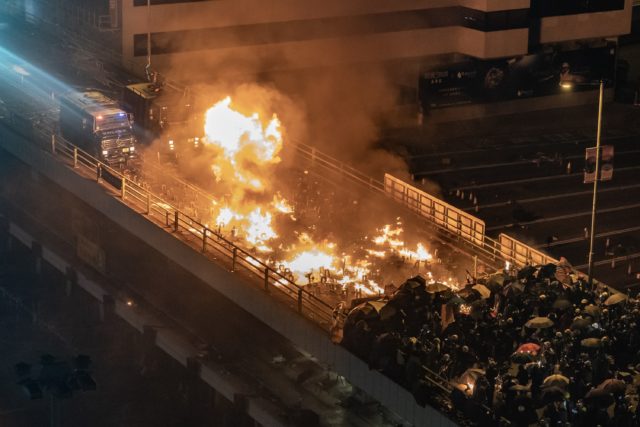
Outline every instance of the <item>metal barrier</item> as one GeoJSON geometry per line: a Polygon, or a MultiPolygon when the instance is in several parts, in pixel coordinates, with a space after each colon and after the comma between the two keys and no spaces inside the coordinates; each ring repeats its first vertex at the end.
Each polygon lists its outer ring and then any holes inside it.
{"type": "Polygon", "coordinates": [[[372,191],[380,193],[384,193],[384,183],[371,177],[352,167],[318,150],[314,147],[298,142],[290,142],[287,144],[296,150],[296,154],[302,158],[308,161],[311,167],[318,168],[325,172],[327,172],[340,179],[345,178],[365,187],[372,191]]]}
{"type": "Polygon", "coordinates": [[[391,198],[405,205],[415,212],[419,215],[439,225],[444,227],[452,233],[472,242],[478,245],[483,245],[485,234],[485,223],[480,219],[468,214],[461,210],[389,174],[385,174],[384,181],[384,191],[389,194],[391,198]]]}
{"type": "Polygon", "coordinates": [[[544,253],[529,246],[506,234],[502,233],[499,236],[500,249],[502,257],[506,260],[510,260],[515,266],[521,267],[528,264],[537,265],[544,265],[550,263],[558,263],[558,260],[551,257],[544,253]]]}

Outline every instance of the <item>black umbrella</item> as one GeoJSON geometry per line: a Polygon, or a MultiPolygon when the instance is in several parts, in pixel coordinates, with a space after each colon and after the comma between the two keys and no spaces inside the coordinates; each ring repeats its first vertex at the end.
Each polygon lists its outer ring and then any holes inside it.
{"type": "Polygon", "coordinates": [[[565,310],[572,307],[572,303],[569,300],[565,299],[557,299],[553,304],[553,308],[556,309],[561,310],[565,310]]]}
{"type": "Polygon", "coordinates": [[[491,288],[495,286],[502,287],[509,278],[510,277],[502,272],[497,272],[499,273],[492,274],[487,281],[487,287],[491,288]]]}
{"type": "Polygon", "coordinates": [[[571,330],[577,330],[584,329],[588,327],[592,324],[592,321],[588,319],[584,318],[576,318],[573,322],[570,327],[571,330]]]}
{"type": "Polygon", "coordinates": [[[620,394],[625,392],[627,386],[625,382],[621,380],[617,379],[608,379],[604,381],[599,385],[598,385],[597,389],[602,389],[608,393],[613,394],[620,394]]]}
{"type": "Polygon", "coordinates": [[[474,289],[470,287],[466,287],[456,293],[467,302],[472,302],[481,299],[481,294],[477,291],[474,289]]]}
{"type": "Polygon", "coordinates": [[[383,306],[379,309],[380,318],[382,321],[386,321],[393,318],[398,312],[398,309],[392,304],[387,304],[383,306]]]}
{"type": "Polygon", "coordinates": [[[416,282],[423,286],[427,285],[426,284],[426,282],[425,278],[420,275],[417,275],[408,280],[411,281],[416,282]]]}
{"type": "Polygon", "coordinates": [[[609,406],[613,402],[613,398],[611,395],[611,393],[604,389],[598,388],[593,388],[585,395],[585,399],[602,407],[609,406]]]}
{"type": "Polygon", "coordinates": [[[553,402],[565,400],[566,396],[566,392],[561,388],[556,386],[545,387],[542,396],[542,400],[544,404],[548,404],[553,402]]]}
{"type": "Polygon", "coordinates": [[[524,290],[524,286],[519,283],[513,282],[506,285],[503,289],[503,295],[507,296],[512,295],[516,295],[521,294],[524,290]]]}
{"type": "Polygon", "coordinates": [[[531,362],[534,360],[534,355],[530,353],[526,352],[517,352],[512,354],[511,359],[514,363],[521,364],[523,364],[531,362]]]}
{"type": "Polygon", "coordinates": [[[426,291],[430,293],[435,293],[444,292],[450,290],[450,287],[449,287],[442,283],[436,282],[426,285],[426,291]]]}
{"type": "Polygon", "coordinates": [[[555,264],[551,263],[541,266],[538,272],[538,277],[539,279],[550,278],[554,277],[557,267],[555,264]]]}
{"type": "Polygon", "coordinates": [[[410,279],[403,283],[400,287],[400,289],[406,289],[411,291],[414,292],[420,289],[424,289],[425,287],[424,281],[419,281],[412,279],[410,279]]]}
{"type": "Polygon", "coordinates": [[[518,272],[517,277],[519,280],[532,278],[536,270],[533,266],[528,265],[521,268],[518,272]]]}
{"type": "Polygon", "coordinates": [[[458,304],[462,304],[465,302],[461,297],[457,295],[453,295],[447,302],[447,304],[451,304],[453,305],[458,304]]]}

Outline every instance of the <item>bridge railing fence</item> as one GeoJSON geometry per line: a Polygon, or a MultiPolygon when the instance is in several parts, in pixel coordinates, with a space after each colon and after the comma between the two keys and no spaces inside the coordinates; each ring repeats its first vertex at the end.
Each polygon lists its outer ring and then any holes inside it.
{"type": "Polygon", "coordinates": [[[142,213],[156,218],[156,222],[162,224],[175,233],[179,233],[194,246],[198,247],[202,253],[215,254],[224,261],[231,271],[240,271],[256,278],[266,292],[283,297],[287,304],[328,331],[332,323],[333,307],[284,275],[274,266],[268,265],[253,254],[242,248],[216,231],[179,209],[126,175],[125,171],[116,168],[96,158],[40,124],[31,122],[32,126],[28,131],[41,148],[63,160],[66,164],[80,172],[116,190],[124,203],[142,213]]]}

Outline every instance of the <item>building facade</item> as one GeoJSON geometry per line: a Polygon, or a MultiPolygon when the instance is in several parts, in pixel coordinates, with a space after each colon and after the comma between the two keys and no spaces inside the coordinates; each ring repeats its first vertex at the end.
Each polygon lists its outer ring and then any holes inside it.
{"type": "Polygon", "coordinates": [[[633,0],[402,0],[148,0],[122,0],[122,48],[125,60],[145,64],[150,51],[154,68],[190,78],[210,75],[304,73],[309,70],[348,66],[365,69],[382,68],[390,71],[398,85],[415,90],[426,109],[462,103],[486,102],[509,97],[547,95],[551,89],[537,90],[531,81],[520,87],[512,81],[514,63],[520,68],[534,66],[531,70],[519,73],[519,81],[526,73],[538,75],[532,79],[558,80],[568,64],[570,73],[581,75],[576,80],[584,89],[599,79],[613,80],[614,65],[602,70],[602,60],[615,62],[615,45],[617,37],[630,32],[633,0]],[[479,85],[488,89],[509,85],[508,94],[492,95],[483,92],[479,85]]]}

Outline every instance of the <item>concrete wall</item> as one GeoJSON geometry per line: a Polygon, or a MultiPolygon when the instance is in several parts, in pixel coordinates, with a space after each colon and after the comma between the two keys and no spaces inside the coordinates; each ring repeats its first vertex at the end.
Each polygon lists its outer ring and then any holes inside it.
{"type": "MultiPolygon", "coordinates": [[[[205,66],[215,72],[226,72],[232,65],[235,74],[251,74],[264,71],[338,65],[350,63],[387,61],[408,58],[418,58],[451,53],[461,53],[480,58],[492,58],[519,55],[527,52],[527,29],[500,31],[488,33],[453,26],[449,27],[392,32],[364,34],[325,39],[267,44],[256,46],[243,46],[221,49],[154,55],[154,67],[166,73],[168,69],[197,70],[205,66]]],[[[482,11],[508,10],[529,7],[529,0],[508,1],[504,0],[404,0],[400,1],[368,0],[332,0],[311,2],[296,0],[240,0],[232,2],[214,1],[183,4],[172,4],[152,6],[149,13],[146,7],[133,7],[133,0],[123,0],[122,48],[124,60],[142,64],[146,63],[146,57],[133,56],[133,39],[135,34],[216,27],[230,27],[253,24],[357,15],[453,6],[463,6],[482,11]]]]}
{"type": "Polygon", "coordinates": [[[540,39],[541,43],[548,43],[595,38],[616,37],[620,35],[627,34],[631,31],[632,12],[631,12],[633,0],[626,0],[624,10],[574,15],[559,16],[543,18],[541,24],[541,32],[540,39]]]}
{"type": "Polygon", "coordinates": [[[417,426],[454,426],[453,422],[431,407],[419,407],[410,392],[377,372],[370,371],[365,363],[341,347],[333,344],[326,332],[292,310],[278,303],[267,294],[241,277],[216,265],[184,243],[135,212],[107,193],[96,183],[80,176],[48,154],[39,150],[27,141],[0,126],[0,146],[43,175],[110,219],[132,235],[140,239],[243,308],[264,323],[348,379],[351,383],[365,391],[374,398],[406,420],[417,426]]]}

